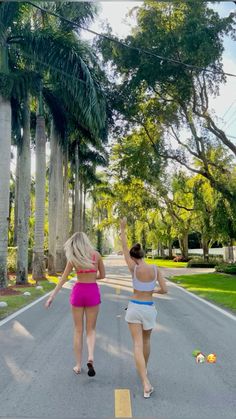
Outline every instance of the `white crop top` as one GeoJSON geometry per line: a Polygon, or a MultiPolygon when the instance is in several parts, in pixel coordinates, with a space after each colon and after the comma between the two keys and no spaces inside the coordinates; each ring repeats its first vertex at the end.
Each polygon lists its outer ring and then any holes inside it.
{"type": "Polygon", "coordinates": [[[136,273],[137,265],[135,265],[132,279],[133,283],[133,288],[138,291],[153,291],[156,285],[157,277],[157,267],[156,265],[152,265],[154,268],[155,275],[155,279],[151,281],[145,282],[141,281],[136,277],[136,273]]]}

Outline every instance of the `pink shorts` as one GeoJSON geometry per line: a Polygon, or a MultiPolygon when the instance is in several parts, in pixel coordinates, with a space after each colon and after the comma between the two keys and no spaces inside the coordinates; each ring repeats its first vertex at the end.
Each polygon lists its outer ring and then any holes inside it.
{"type": "Polygon", "coordinates": [[[98,286],[96,282],[94,283],[86,283],[76,282],[72,289],[70,296],[70,302],[72,306],[79,307],[86,307],[95,306],[101,303],[100,291],[98,286]]]}

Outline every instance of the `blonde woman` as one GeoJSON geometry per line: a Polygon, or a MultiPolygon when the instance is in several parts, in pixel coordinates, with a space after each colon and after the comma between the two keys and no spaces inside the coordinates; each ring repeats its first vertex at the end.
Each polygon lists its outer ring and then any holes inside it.
{"type": "Polygon", "coordinates": [[[86,319],[86,333],[88,352],[88,360],[87,364],[88,370],[88,376],[93,377],[96,373],[94,367],[94,351],[96,336],[96,323],[101,301],[99,288],[96,281],[105,277],[105,269],[101,255],[94,249],[85,233],[81,232],[77,232],[65,243],[64,247],[67,259],[67,264],[60,281],[57,285],[45,304],[46,307],[49,308],[57,294],[67,280],[69,274],[75,268],[77,275],[77,280],[71,292],[70,299],[74,324],[74,349],[76,360],[76,364],[73,369],[76,374],[80,374],[81,370],[83,339],[84,315],[86,319]]]}
{"type": "Polygon", "coordinates": [[[167,293],[166,283],[159,270],[156,265],[149,265],[144,262],[144,252],[139,243],[135,244],[129,251],[125,231],[127,219],[123,218],[120,222],[122,247],[125,260],[132,275],[133,287],[133,295],[129,302],[125,318],[128,324],[130,332],[132,337],[133,343],[134,356],[138,372],[142,381],[144,398],[150,398],[151,394],[153,393],[154,389],[150,382],[148,377],[147,368],[150,352],[150,339],[152,330],[155,326],[157,313],[152,297],[157,281],[160,287],[155,291],[160,294],[167,293]]]}

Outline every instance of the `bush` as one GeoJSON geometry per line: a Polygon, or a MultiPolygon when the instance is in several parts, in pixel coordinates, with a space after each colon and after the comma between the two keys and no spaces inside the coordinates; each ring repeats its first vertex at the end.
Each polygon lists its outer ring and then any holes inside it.
{"type": "MultiPolygon", "coordinates": [[[[15,273],[17,269],[17,265],[16,267],[17,261],[17,247],[8,247],[7,267],[7,271],[10,273],[15,273]]],[[[34,249],[30,248],[28,250],[28,269],[31,270],[32,268],[33,250],[34,249]]]]}
{"type": "Polygon", "coordinates": [[[214,268],[220,263],[218,259],[216,258],[211,258],[210,257],[209,262],[205,261],[204,260],[202,257],[199,257],[195,259],[191,259],[188,263],[187,267],[200,268],[214,268]]]}
{"type": "Polygon", "coordinates": [[[166,255],[164,256],[154,256],[155,261],[156,260],[160,259],[161,260],[172,260],[173,258],[166,255]]]}
{"type": "Polygon", "coordinates": [[[230,274],[236,274],[236,264],[234,263],[231,264],[227,263],[223,263],[219,264],[216,268],[217,273],[218,272],[230,274]]]}

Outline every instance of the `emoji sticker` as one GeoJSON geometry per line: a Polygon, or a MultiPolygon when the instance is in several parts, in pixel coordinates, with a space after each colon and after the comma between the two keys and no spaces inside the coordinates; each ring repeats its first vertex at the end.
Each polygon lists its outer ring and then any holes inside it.
{"type": "Polygon", "coordinates": [[[207,362],[210,363],[216,363],[216,354],[212,353],[208,355],[207,358],[207,362]]]}
{"type": "Polygon", "coordinates": [[[196,361],[196,363],[204,363],[206,360],[209,363],[216,363],[216,361],[217,357],[215,353],[210,353],[209,355],[205,356],[199,349],[195,349],[192,353],[193,357],[195,357],[196,361]]]}
{"type": "Polygon", "coordinates": [[[197,354],[196,358],[196,362],[199,363],[204,363],[205,362],[205,358],[204,354],[200,352],[200,353],[197,354]]]}

